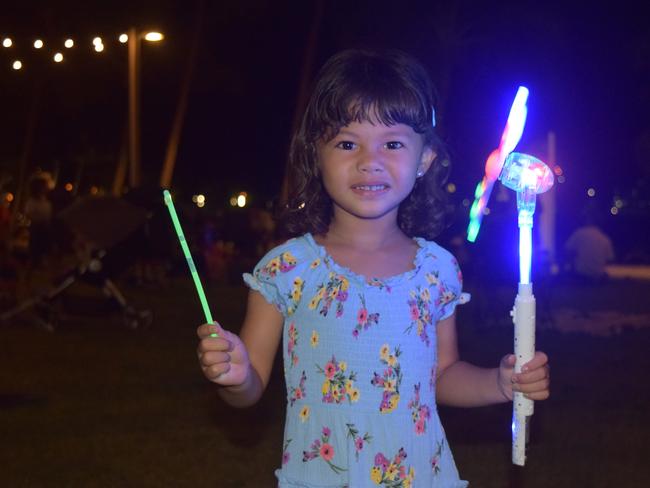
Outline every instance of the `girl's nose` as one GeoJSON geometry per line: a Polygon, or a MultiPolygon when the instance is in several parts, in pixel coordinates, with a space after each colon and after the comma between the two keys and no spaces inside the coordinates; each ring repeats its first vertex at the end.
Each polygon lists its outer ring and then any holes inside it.
{"type": "Polygon", "coordinates": [[[383,170],[383,162],[380,155],[378,151],[370,150],[365,150],[359,155],[358,168],[359,172],[367,173],[378,172],[383,170]]]}

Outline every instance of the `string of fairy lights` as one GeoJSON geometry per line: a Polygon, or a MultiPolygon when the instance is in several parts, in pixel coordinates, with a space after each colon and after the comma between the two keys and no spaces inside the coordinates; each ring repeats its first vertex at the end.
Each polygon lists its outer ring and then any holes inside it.
{"type": "MultiPolygon", "coordinates": [[[[28,64],[25,60],[25,55],[21,56],[16,52],[18,47],[23,47],[29,44],[34,51],[47,51],[49,48],[49,56],[54,63],[62,63],[66,58],[66,52],[79,46],[78,43],[73,37],[65,37],[62,42],[55,42],[46,44],[42,37],[35,37],[29,40],[20,40],[20,42],[10,36],[4,36],[2,39],[2,49],[10,54],[9,67],[15,71],[19,71],[27,68],[28,64]]],[[[113,39],[99,36],[94,36],[90,42],[80,43],[81,46],[90,47],[99,54],[105,50],[105,40],[113,39]]],[[[164,35],[156,31],[151,31],[143,34],[141,38],[150,42],[157,42],[164,39],[164,35]]],[[[122,44],[127,44],[129,41],[129,34],[122,33],[117,36],[117,41],[122,44]]]]}
{"type": "MultiPolygon", "coordinates": [[[[88,37],[82,41],[71,36],[61,36],[58,41],[46,41],[44,37],[34,36],[28,39],[20,38],[15,38],[9,35],[1,36],[1,43],[0,52],[8,53],[9,63],[9,69],[16,71],[24,70],[29,68],[29,60],[30,53],[39,52],[47,53],[47,57],[55,64],[63,63],[71,50],[76,49],[90,49],[98,53],[103,53],[108,43],[118,42],[125,45],[129,42],[129,32],[138,39],[150,42],[156,42],[164,40],[164,35],[159,31],[137,32],[133,28],[129,31],[117,35],[88,37]]],[[[617,215],[626,202],[618,196],[614,196],[610,211],[612,215],[617,215]]],[[[231,206],[246,206],[246,193],[243,192],[230,198],[231,206]]],[[[565,176],[561,167],[557,164],[553,169],[559,184],[565,182],[565,176]]],[[[455,183],[449,182],[446,186],[446,191],[451,194],[455,193],[457,189],[455,183]]],[[[589,198],[594,198],[596,193],[594,187],[589,187],[586,192],[589,198]]],[[[194,202],[199,206],[203,206],[205,198],[199,195],[194,202]]],[[[469,207],[470,200],[466,198],[462,200],[463,207],[469,207]]],[[[486,208],[485,213],[489,215],[490,209],[486,208]]]]}

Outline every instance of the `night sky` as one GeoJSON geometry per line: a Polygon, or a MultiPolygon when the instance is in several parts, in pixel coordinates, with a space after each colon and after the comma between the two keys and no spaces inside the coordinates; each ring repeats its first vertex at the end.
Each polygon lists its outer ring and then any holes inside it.
{"type": "Polygon", "coordinates": [[[518,149],[546,158],[546,136],[550,129],[557,133],[558,160],[567,178],[557,197],[573,210],[585,203],[587,187],[594,186],[603,208],[609,208],[615,196],[632,199],[650,173],[648,158],[650,134],[650,35],[639,3],[609,2],[609,9],[590,2],[494,2],[476,7],[477,2],[322,1],[323,12],[317,22],[317,2],[256,0],[209,2],[164,0],[153,2],[20,2],[20,6],[5,7],[0,22],[0,36],[14,38],[13,51],[0,47],[0,97],[3,109],[1,121],[0,164],[6,191],[15,181],[19,160],[27,155],[29,168],[59,169],[62,179],[81,174],[81,191],[95,184],[110,188],[117,159],[126,139],[127,69],[126,47],[112,40],[131,25],[156,28],[167,35],[162,44],[142,47],[142,162],[146,183],[157,184],[195,32],[200,31],[200,44],[174,177],[173,187],[186,194],[205,192],[209,203],[224,204],[233,192],[247,190],[260,205],[279,192],[302,75],[309,79],[326,58],[341,48],[360,46],[397,47],[416,55],[428,68],[439,90],[438,121],[453,156],[453,180],[459,187],[454,199],[471,198],[475,185],[481,177],[486,156],[497,144],[518,84],[531,89],[527,127],[518,149]],[[69,36],[78,43],[58,66],[30,47],[34,37],[42,36],[47,48],[69,36]],[[313,65],[305,71],[305,49],[310,32],[314,32],[313,65]],[[106,52],[94,53],[89,42],[95,34],[105,37],[106,52]],[[11,59],[20,52],[25,66],[20,72],[11,70],[11,59]]]}

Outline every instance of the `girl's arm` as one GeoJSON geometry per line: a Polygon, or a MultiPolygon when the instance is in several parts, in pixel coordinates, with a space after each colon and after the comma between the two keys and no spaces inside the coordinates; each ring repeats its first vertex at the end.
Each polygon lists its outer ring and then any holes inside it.
{"type": "Polygon", "coordinates": [[[482,406],[511,401],[513,390],[525,392],[532,400],[545,400],[549,395],[548,357],[542,352],[536,352],[535,357],[523,367],[526,372],[514,375],[515,356],[511,354],[504,356],[498,368],[481,368],[460,360],[458,351],[455,314],[437,323],[438,361],[436,394],[438,403],[451,406],[468,407],[482,406]]]}
{"type": "Polygon", "coordinates": [[[219,390],[220,397],[229,404],[236,407],[247,407],[257,402],[268,384],[274,360],[281,337],[283,324],[283,318],[279,311],[272,305],[257,291],[250,290],[246,314],[239,336],[223,329],[219,325],[205,324],[199,327],[197,332],[200,339],[198,350],[199,360],[205,376],[211,381],[221,386],[219,390]],[[218,338],[209,337],[214,331],[218,334],[218,338]]]}

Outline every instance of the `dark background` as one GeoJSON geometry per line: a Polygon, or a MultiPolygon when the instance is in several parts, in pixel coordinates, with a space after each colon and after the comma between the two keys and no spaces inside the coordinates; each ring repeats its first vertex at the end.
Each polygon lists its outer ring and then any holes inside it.
{"type": "Polygon", "coordinates": [[[545,158],[548,130],[557,134],[557,160],[567,180],[558,187],[558,239],[563,239],[576,224],[581,210],[588,203],[597,206],[604,226],[616,241],[621,260],[648,221],[650,206],[648,179],[650,172],[650,36],[640,2],[545,2],[519,1],[491,2],[285,1],[255,0],[210,2],[172,0],[152,2],[22,2],[3,6],[0,34],[15,40],[12,49],[0,48],[0,102],[4,110],[0,122],[0,166],[4,190],[15,191],[19,162],[26,159],[29,173],[38,167],[59,173],[59,181],[79,179],[79,195],[96,185],[110,190],[117,161],[126,144],[127,72],[126,48],[115,39],[130,26],[159,29],[167,37],[157,45],[143,43],[141,68],[142,158],[145,185],[157,185],[196,30],[200,31],[200,42],[172,185],[187,202],[193,193],[206,194],[205,213],[226,207],[234,192],[248,191],[252,205],[264,206],[279,193],[295,111],[300,107],[301,80],[308,83],[324,60],[339,49],[356,46],[398,47],[416,55],[428,68],[438,88],[438,125],[453,154],[452,179],[459,190],[452,196],[459,209],[457,226],[464,227],[468,208],[462,206],[463,199],[471,200],[488,154],[497,145],[518,84],[530,88],[528,123],[518,149],[545,158]],[[60,65],[50,61],[52,49],[69,35],[77,43],[60,65]],[[90,39],[101,34],[106,50],[95,54],[90,39]],[[45,39],[46,47],[38,53],[30,45],[36,36],[45,39]],[[9,67],[15,55],[23,59],[24,69],[16,72],[9,67]],[[615,217],[609,211],[617,197],[624,205],[615,217]],[[589,200],[586,192],[592,186],[597,196],[589,200]]]}
{"type": "MultiPolygon", "coordinates": [[[[445,240],[468,224],[464,199],[471,199],[488,154],[498,143],[518,84],[530,87],[528,126],[517,149],[547,158],[546,138],[550,129],[557,134],[557,160],[567,180],[556,187],[558,201],[557,246],[578,223],[583,208],[590,202],[615,244],[619,262],[649,261],[650,191],[650,33],[640,2],[596,2],[344,1],[198,0],[123,2],[1,2],[0,37],[12,36],[14,48],[0,48],[0,192],[16,192],[21,161],[28,176],[39,168],[59,174],[59,183],[79,181],[78,196],[86,195],[94,184],[110,192],[119,156],[126,147],[127,53],[116,37],[131,26],[160,29],[167,38],[159,45],[142,44],[142,145],[143,183],[161,203],[158,181],[196,31],[200,42],[172,187],[185,226],[191,213],[243,215],[227,203],[234,192],[249,191],[252,206],[263,207],[279,193],[290,135],[303,84],[330,55],[342,48],[369,45],[401,48],[421,59],[439,88],[438,126],[452,153],[458,215],[445,240]],[[50,61],[52,49],[70,35],[77,43],[60,65],[50,61]],[[208,204],[201,210],[191,205],[191,194],[204,192],[208,204]],[[105,52],[95,54],[90,41],[97,35],[104,37],[105,52]],[[46,48],[38,53],[30,45],[37,35],[45,40],[46,48]],[[14,56],[23,59],[22,71],[10,69],[14,56]],[[617,216],[609,211],[618,197],[622,205],[617,216]]],[[[232,410],[218,400],[196,367],[194,326],[204,319],[165,209],[157,228],[168,242],[144,247],[142,254],[178,261],[169,281],[120,279],[120,287],[133,307],[153,310],[154,323],[131,330],[99,289],[80,280],[49,307],[30,309],[0,326],[0,440],[0,478],[6,486],[195,486],[270,487],[281,455],[283,394],[280,363],[264,400],[252,410],[232,410]],[[52,314],[54,333],[45,332],[39,313],[52,314]]],[[[553,359],[552,398],[536,406],[532,425],[530,458],[524,471],[510,466],[509,405],[467,410],[440,410],[461,473],[473,486],[491,488],[537,486],[643,487],[647,486],[648,392],[648,284],[640,281],[614,280],[594,286],[535,277],[538,317],[537,346],[553,359]]],[[[463,271],[473,300],[459,311],[459,342],[463,358],[487,366],[511,349],[515,259],[516,237],[515,202],[498,203],[494,193],[480,236],[463,271]]],[[[214,316],[236,333],[246,301],[240,274],[253,266],[238,258],[231,280],[217,281],[200,269],[214,316]]],[[[0,288],[0,305],[10,307],[40,290],[37,272],[30,285],[9,294],[0,288]]],[[[141,258],[126,244],[108,252],[104,264],[141,258]]]]}

